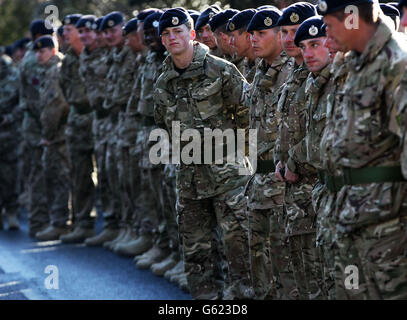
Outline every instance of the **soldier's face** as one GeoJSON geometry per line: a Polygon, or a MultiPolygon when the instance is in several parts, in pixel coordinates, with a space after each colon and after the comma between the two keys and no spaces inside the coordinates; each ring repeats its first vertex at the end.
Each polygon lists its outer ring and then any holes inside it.
{"type": "MultiPolygon", "coordinates": [[[[339,45],[339,43],[331,36],[327,36],[324,45],[328,48],[329,52],[331,61],[332,62],[335,57],[335,56],[338,51],[345,52],[346,52],[346,49],[339,45]]],[[[327,29],[327,33],[328,35],[328,31],[327,29]]]]}
{"type": "Polygon", "coordinates": [[[14,51],[13,56],[13,60],[16,62],[20,62],[24,56],[26,52],[26,50],[19,48],[18,48],[14,51]]]}
{"type": "Polygon", "coordinates": [[[294,42],[295,34],[297,30],[300,25],[296,25],[292,26],[282,26],[280,32],[281,30],[281,43],[283,47],[283,50],[291,57],[299,57],[301,54],[301,49],[296,46],[294,42]]]}
{"type": "Polygon", "coordinates": [[[158,34],[158,30],[155,28],[150,28],[145,30],[144,31],[144,41],[145,45],[149,47],[150,49],[154,51],[158,51],[162,49],[162,45],[158,34]]]}
{"type": "Polygon", "coordinates": [[[195,30],[188,30],[186,24],[175,27],[169,27],[164,30],[161,35],[161,39],[162,43],[168,52],[174,55],[180,55],[187,51],[190,46],[192,46],[192,42],[195,38],[195,30]]]}
{"type": "Polygon", "coordinates": [[[72,45],[74,45],[79,39],[79,34],[77,29],[72,25],[65,25],[64,28],[63,35],[65,40],[67,44],[72,45]]]}
{"type": "Polygon", "coordinates": [[[277,28],[269,29],[264,30],[254,31],[251,36],[252,46],[256,57],[267,58],[274,55],[276,51],[281,47],[280,43],[281,43],[279,32],[277,28]]]}
{"type": "Polygon", "coordinates": [[[125,44],[131,49],[133,53],[137,53],[141,51],[142,49],[140,38],[138,33],[136,32],[138,31],[134,31],[132,32],[126,36],[125,44]]]}
{"type": "Polygon", "coordinates": [[[403,6],[402,9],[402,11],[401,14],[402,12],[401,25],[404,29],[405,28],[407,27],[407,7],[403,6]]]}
{"type": "Polygon", "coordinates": [[[36,53],[37,59],[39,64],[42,65],[46,64],[55,54],[56,53],[56,49],[54,48],[42,48],[36,51],[36,53]]]}
{"type": "Polygon", "coordinates": [[[216,46],[216,41],[213,33],[211,30],[209,25],[207,24],[198,30],[197,34],[202,43],[203,43],[209,47],[211,49],[216,49],[217,45],[216,46]]]}
{"type": "Polygon", "coordinates": [[[352,48],[352,44],[355,39],[353,32],[356,29],[350,30],[345,26],[345,20],[341,21],[335,16],[329,14],[323,17],[326,27],[327,25],[326,31],[328,36],[334,38],[340,46],[348,48],[352,48]]]}
{"type": "Polygon", "coordinates": [[[300,46],[304,60],[304,61],[308,68],[312,72],[318,72],[327,66],[330,62],[330,57],[328,48],[324,44],[327,37],[319,37],[319,38],[304,40],[300,42],[300,46]]]}
{"type": "Polygon", "coordinates": [[[97,39],[98,41],[98,37],[95,31],[91,29],[86,27],[83,27],[78,29],[79,35],[79,37],[84,46],[91,49],[95,48],[98,44],[97,39]]]}
{"type": "Polygon", "coordinates": [[[124,44],[124,40],[122,28],[122,24],[117,25],[117,26],[110,28],[104,30],[104,36],[106,40],[109,47],[116,47],[121,46],[124,44]]]}
{"type": "Polygon", "coordinates": [[[250,34],[244,30],[241,34],[239,30],[234,30],[232,33],[231,40],[231,44],[233,47],[238,57],[246,57],[251,48],[251,45],[250,34]]]}
{"type": "Polygon", "coordinates": [[[221,49],[224,54],[227,54],[231,56],[234,54],[234,50],[232,46],[230,45],[231,39],[231,35],[226,33],[220,32],[218,34],[214,33],[215,38],[217,46],[217,47],[221,49]]]}

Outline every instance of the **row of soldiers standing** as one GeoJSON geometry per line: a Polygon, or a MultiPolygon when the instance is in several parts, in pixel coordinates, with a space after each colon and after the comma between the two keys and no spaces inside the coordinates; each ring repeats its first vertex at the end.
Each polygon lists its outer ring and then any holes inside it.
{"type": "MultiPolygon", "coordinates": [[[[343,27],[346,15],[342,9],[356,1],[320,1],[317,6],[302,1],[280,11],[270,6],[240,11],[212,6],[198,15],[181,8],[142,11],[136,18],[125,23],[122,13],[114,12],[104,17],[69,15],[64,20],[64,36],[70,47],[63,58],[57,53],[43,21],[32,23],[33,49],[27,53],[20,67],[20,105],[24,111],[23,132],[30,154],[29,196],[30,234],[40,240],[61,239],[64,243],[83,242],[89,246],[105,246],[118,253],[136,257],[137,266],[174,279],[197,299],[398,299],[406,297],[406,255],[405,184],[400,161],[404,131],[403,106],[404,74],[407,50],[405,38],[397,32],[400,13],[396,8],[381,6],[395,21],[387,19],[374,1],[367,0],[356,3],[361,13],[360,29],[349,31],[343,27]],[[220,165],[182,164],[153,165],[149,158],[151,132],[161,126],[171,134],[174,121],[180,121],[182,132],[188,129],[257,129],[257,172],[250,176],[239,176],[240,162],[220,165]],[[104,220],[104,229],[100,235],[93,235],[94,218],[91,214],[97,191],[104,220]],[[359,286],[346,286],[347,266],[357,266],[359,286]],[[92,180],[93,154],[96,160],[98,187],[96,191],[92,180]],[[72,228],[67,227],[69,193],[72,199],[72,228]]],[[[407,10],[402,0],[398,9],[407,10]]]]}

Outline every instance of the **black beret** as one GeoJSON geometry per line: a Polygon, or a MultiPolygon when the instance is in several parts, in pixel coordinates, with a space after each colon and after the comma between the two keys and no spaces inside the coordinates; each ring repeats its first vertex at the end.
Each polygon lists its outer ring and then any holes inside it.
{"type": "Polygon", "coordinates": [[[124,17],[122,13],[117,11],[115,11],[110,13],[104,17],[102,22],[99,28],[100,31],[103,31],[109,28],[112,28],[124,22],[124,17]]]}
{"type": "Polygon", "coordinates": [[[407,7],[407,0],[399,0],[398,5],[399,10],[401,10],[403,6],[407,7]]]}
{"type": "Polygon", "coordinates": [[[195,26],[199,17],[201,13],[195,10],[187,10],[194,22],[194,26],[195,26]]]}
{"type": "Polygon", "coordinates": [[[127,22],[122,28],[123,32],[123,36],[126,36],[132,32],[137,30],[139,21],[138,18],[133,18],[127,22]]]}
{"type": "Polygon", "coordinates": [[[13,53],[14,51],[14,50],[19,49],[25,49],[27,44],[31,41],[30,40],[29,38],[23,38],[19,40],[18,39],[15,43],[14,41],[13,48],[13,53]]]}
{"type": "Polygon", "coordinates": [[[255,9],[258,10],[273,9],[278,9],[276,6],[272,5],[265,5],[261,6],[255,9]]]}
{"type": "Polygon", "coordinates": [[[65,16],[65,18],[63,20],[63,25],[73,25],[75,26],[77,22],[81,19],[82,15],[80,14],[72,14],[65,16]]]}
{"type": "Polygon", "coordinates": [[[44,48],[55,48],[55,44],[53,39],[52,36],[48,35],[47,35],[39,38],[35,41],[33,46],[33,50],[38,50],[44,48]]]}
{"type": "Polygon", "coordinates": [[[325,31],[323,31],[322,27],[324,24],[323,17],[321,16],[317,16],[309,18],[303,22],[297,30],[295,35],[294,42],[298,48],[301,41],[316,38],[323,37],[327,36],[325,31]]]}
{"type": "Polygon", "coordinates": [[[217,5],[213,5],[209,7],[201,13],[197,21],[195,26],[195,30],[197,30],[208,24],[209,20],[216,14],[222,11],[221,10],[217,5]]]}
{"type": "Polygon", "coordinates": [[[349,5],[356,5],[369,3],[374,4],[372,3],[377,2],[377,0],[319,0],[318,4],[317,5],[318,14],[322,15],[326,15],[340,10],[348,6],[349,5]]]}
{"type": "Polygon", "coordinates": [[[50,29],[46,27],[45,22],[44,20],[36,20],[32,22],[30,26],[30,31],[32,35],[33,40],[34,39],[36,35],[48,35],[52,34],[54,30],[51,27],[50,29]]]}
{"type": "Polygon", "coordinates": [[[213,32],[218,28],[223,25],[227,24],[230,19],[241,11],[234,9],[228,9],[214,15],[209,21],[209,24],[211,29],[213,32]]]}
{"type": "Polygon", "coordinates": [[[380,4],[380,7],[383,12],[386,16],[393,17],[400,17],[400,11],[395,7],[391,5],[387,4],[380,4]]]}
{"type": "Polygon", "coordinates": [[[92,29],[92,26],[95,22],[97,18],[96,16],[92,15],[85,15],[80,18],[76,24],[75,27],[79,29],[80,28],[85,27],[91,29],[92,29]]]}
{"type": "Polygon", "coordinates": [[[179,26],[184,24],[191,20],[191,18],[189,14],[185,9],[181,7],[176,7],[178,8],[172,8],[164,12],[161,17],[159,23],[159,35],[161,35],[165,28],[179,26]]]}
{"type": "Polygon", "coordinates": [[[100,31],[100,27],[103,21],[104,17],[104,16],[97,18],[93,24],[92,25],[92,29],[96,31],[100,31]]]}
{"type": "Polygon", "coordinates": [[[137,19],[141,22],[145,22],[144,21],[150,14],[158,12],[162,12],[162,10],[155,8],[150,8],[143,10],[137,15],[137,19]]]}
{"type": "Polygon", "coordinates": [[[295,3],[284,9],[282,15],[278,21],[278,26],[285,26],[296,25],[300,24],[310,17],[317,15],[315,6],[309,3],[305,2],[299,2],[295,3]]]}
{"type": "Polygon", "coordinates": [[[150,29],[153,28],[158,29],[159,25],[159,21],[163,13],[164,12],[158,12],[151,14],[144,20],[143,29],[144,30],[150,29]]]}
{"type": "Polygon", "coordinates": [[[63,37],[64,27],[62,24],[57,30],[57,34],[62,37],[63,37]]]}
{"type": "Polygon", "coordinates": [[[253,16],[247,28],[247,32],[269,29],[273,28],[277,26],[277,23],[282,14],[282,12],[278,9],[264,9],[259,11],[253,16]]]}
{"type": "Polygon", "coordinates": [[[238,13],[232,17],[229,21],[227,25],[227,31],[231,32],[242,28],[247,26],[250,22],[252,18],[256,13],[257,11],[254,9],[247,9],[238,13]]]}

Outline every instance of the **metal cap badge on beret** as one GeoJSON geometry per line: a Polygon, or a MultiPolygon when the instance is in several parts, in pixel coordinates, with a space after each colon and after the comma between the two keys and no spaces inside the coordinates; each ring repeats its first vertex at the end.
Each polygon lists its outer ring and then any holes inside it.
{"type": "Polygon", "coordinates": [[[53,34],[54,30],[51,28],[47,28],[47,27],[44,20],[35,20],[31,23],[30,27],[30,31],[33,39],[38,35],[49,35],[53,34]]]}
{"type": "Polygon", "coordinates": [[[230,19],[238,13],[241,11],[234,9],[228,9],[223,11],[222,11],[213,16],[209,21],[209,24],[212,31],[213,32],[218,28],[223,25],[227,24],[230,19]]]}
{"type": "Polygon", "coordinates": [[[200,15],[197,21],[195,26],[195,30],[198,30],[204,26],[208,24],[209,20],[218,13],[222,11],[221,10],[217,5],[212,5],[203,11],[200,15]]]}
{"type": "Polygon", "coordinates": [[[185,9],[181,7],[176,7],[178,8],[172,8],[164,12],[161,17],[159,21],[159,35],[161,35],[165,28],[170,27],[174,27],[182,25],[192,20],[192,19],[189,14],[185,9]]]}
{"type": "Polygon", "coordinates": [[[387,4],[380,4],[380,7],[383,12],[386,16],[393,17],[400,17],[400,11],[395,7],[391,5],[387,4]]]}
{"type": "Polygon", "coordinates": [[[75,26],[77,22],[81,19],[82,15],[83,14],[72,14],[65,16],[65,18],[63,20],[63,25],[71,25],[75,26]]]}
{"type": "Polygon", "coordinates": [[[124,36],[126,36],[132,32],[137,30],[139,21],[138,18],[135,17],[130,20],[122,27],[123,35],[124,36]]]}
{"type": "Polygon", "coordinates": [[[34,43],[33,46],[33,50],[38,50],[44,48],[55,48],[55,44],[53,40],[52,36],[48,35],[38,38],[34,43]]]}
{"type": "Polygon", "coordinates": [[[112,28],[124,22],[124,17],[122,13],[117,11],[115,11],[110,13],[104,17],[99,29],[101,31],[105,30],[109,28],[112,28]]]}
{"type": "Polygon", "coordinates": [[[279,9],[264,9],[259,11],[253,16],[247,28],[247,32],[269,29],[276,27],[278,19],[281,17],[282,13],[279,9]]]}
{"type": "Polygon", "coordinates": [[[137,18],[140,22],[144,22],[144,21],[150,14],[158,12],[162,12],[163,11],[157,8],[148,8],[143,10],[138,13],[137,18]]]}
{"type": "Polygon", "coordinates": [[[144,30],[150,29],[153,28],[158,29],[159,25],[159,21],[163,13],[164,12],[157,12],[150,15],[144,20],[143,29],[144,30]]]}
{"type": "Polygon", "coordinates": [[[294,42],[297,47],[298,47],[301,41],[320,37],[325,37],[326,35],[325,29],[321,28],[324,24],[323,17],[321,16],[317,16],[309,18],[303,22],[297,30],[295,35],[294,42]]]}
{"type": "Polygon", "coordinates": [[[282,15],[278,21],[278,26],[288,26],[301,24],[302,22],[311,17],[317,15],[315,6],[309,3],[305,2],[299,2],[291,5],[284,9],[282,15]]]}
{"type": "Polygon", "coordinates": [[[92,15],[84,15],[86,16],[82,16],[78,21],[75,26],[78,29],[84,27],[91,29],[92,29],[92,26],[95,22],[97,18],[96,16],[92,15]]]}
{"type": "Polygon", "coordinates": [[[322,15],[326,15],[340,10],[344,8],[349,5],[356,5],[368,3],[373,3],[378,1],[376,0],[319,0],[317,7],[318,14],[322,15]]]}
{"type": "Polygon", "coordinates": [[[247,26],[250,22],[253,17],[256,13],[257,11],[254,9],[247,9],[238,13],[230,19],[227,25],[227,31],[232,32],[240,29],[247,26]]]}

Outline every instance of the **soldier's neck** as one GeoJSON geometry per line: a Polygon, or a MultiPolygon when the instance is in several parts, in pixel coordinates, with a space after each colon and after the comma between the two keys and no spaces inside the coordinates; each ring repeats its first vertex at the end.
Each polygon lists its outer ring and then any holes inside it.
{"type": "Polygon", "coordinates": [[[175,66],[179,69],[184,69],[188,68],[191,63],[193,59],[194,50],[194,46],[192,44],[186,51],[179,55],[172,55],[172,59],[175,66]]]}
{"type": "Polygon", "coordinates": [[[282,52],[282,48],[279,50],[278,50],[268,57],[264,58],[264,59],[270,66],[273,65],[274,61],[280,56],[282,52]]]}
{"type": "Polygon", "coordinates": [[[368,44],[375,34],[377,30],[378,26],[378,23],[374,24],[366,24],[365,22],[361,21],[359,26],[360,28],[360,32],[355,33],[354,41],[353,46],[353,50],[354,50],[360,54],[364,52],[368,44]]]}
{"type": "Polygon", "coordinates": [[[78,41],[80,42],[74,42],[76,43],[72,44],[72,47],[74,51],[77,55],[80,55],[81,54],[83,49],[83,45],[82,42],[78,41]]]}

